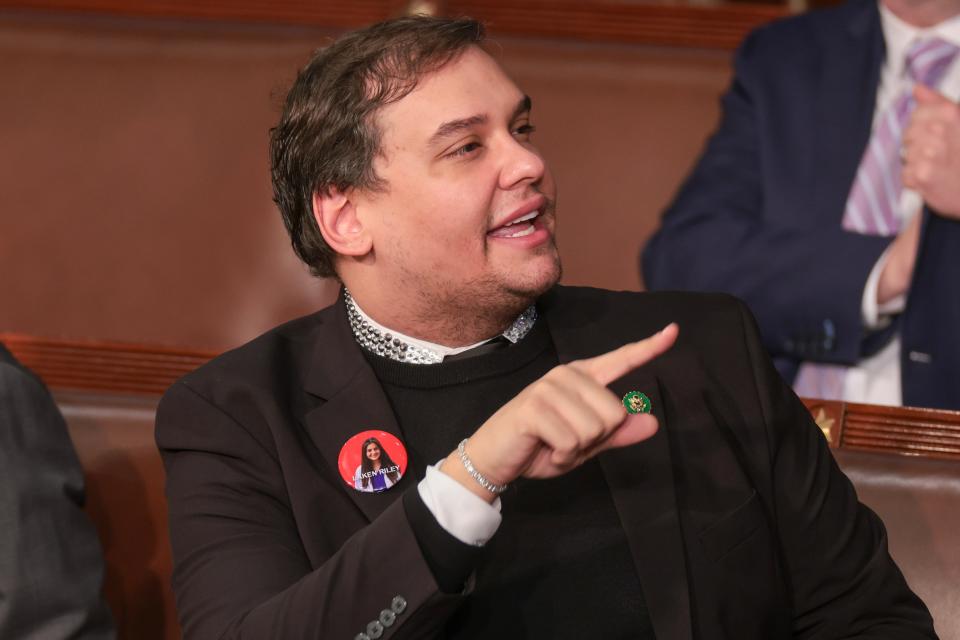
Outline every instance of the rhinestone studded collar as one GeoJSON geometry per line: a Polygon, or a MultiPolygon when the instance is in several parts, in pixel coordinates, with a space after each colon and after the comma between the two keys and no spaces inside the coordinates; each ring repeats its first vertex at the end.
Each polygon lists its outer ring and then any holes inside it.
{"type": "MultiPolygon", "coordinates": [[[[356,340],[361,347],[377,355],[408,364],[436,364],[443,361],[444,354],[428,347],[411,344],[402,337],[393,335],[374,326],[364,318],[349,292],[344,288],[344,294],[349,324],[356,340]]],[[[528,334],[537,320],[537,312],[535,306],[531,305],[517,317],[517,319],[501,334],[512,343],[516,343],[528,334]]]]}

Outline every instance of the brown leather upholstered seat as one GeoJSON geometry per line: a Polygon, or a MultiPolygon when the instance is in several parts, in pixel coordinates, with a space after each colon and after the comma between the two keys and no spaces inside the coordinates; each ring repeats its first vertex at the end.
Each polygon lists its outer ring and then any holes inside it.
{"type": "Polygon", "coordinates": [[[57,392],[55,397],[66,419],[87,478],[87,511],[95,522],[104,550],[106,566],[105,594],[114,614],[120,638],[135,640],[166,640],[180,637],[170,585],[171,566],[162,465],[152,436],[157,397],[86,392],[57,392]]]}
{"type": "Polygon", "coordinates": [[[910,586],[927,604],[933,615],[937,631],[942,639],[960,639],[960,461],[838,449],[833,452],[840,465],[855,484],[861,501],[878,513],[886,525],[891,553],[901,568],[910,586]]]}

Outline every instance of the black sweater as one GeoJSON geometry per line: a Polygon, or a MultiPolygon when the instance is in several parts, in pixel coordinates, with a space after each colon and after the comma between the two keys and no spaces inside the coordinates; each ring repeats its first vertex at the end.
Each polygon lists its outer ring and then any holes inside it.
{"type": "MultiPolygon", "coordinates": [[[[517,479],[502,496],[503,523],[483,549],[463,544],[442,529],[426,508],[415,489],[404,495],[404,502],[422,550],[442,590],[458,593],[469,575],[476,571],[476,588],[447,625],[448,638],[654,638],[644,600],[622,528],[599,465],[592,461],[563,476],[548,480],[517,479]]],[[[404,364],[370,354],[366,355],[390,401],[405,436],[412,471],[422,478],[426,466],[441,460],[511,398],[559,363],[544,320],[540,320],[528,336],[514,345],[479,356],[433,365],[404,364]]]]}

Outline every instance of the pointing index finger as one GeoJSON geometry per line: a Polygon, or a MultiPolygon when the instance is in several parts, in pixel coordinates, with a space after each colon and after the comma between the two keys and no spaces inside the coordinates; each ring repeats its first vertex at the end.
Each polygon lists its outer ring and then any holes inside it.
{"type": "Polygon", "coordinates": [[[679,329],[677,323],[671,323],[662,330],[645,339],[631,343],[601,355],[575,362],[574,366],[585,372],[600,384],[605,386],[663,353],[673,345],[677,337],[679,329]]]}

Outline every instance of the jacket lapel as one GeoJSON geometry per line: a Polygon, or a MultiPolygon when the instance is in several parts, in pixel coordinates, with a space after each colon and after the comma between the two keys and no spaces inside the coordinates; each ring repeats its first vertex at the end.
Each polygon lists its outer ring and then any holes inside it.
{"type": "MultiPolygon", "coordinates": [[[[629,447],[605,452],[598,457],[629,544],[656,636],[680,640],[692,638],[690,601],[686,564],[676,498],[668,436],[669,429],[664,416],[659,383],[650,366],[643,366],[616,381],[608,387],[620,397],[632,390],[642,391],[650,398],[653,412],[659,422],[658,432],[650,439],[629,447]]],[[[610,322],[599,323],[591,319],[571,320],[564,311],[567,307],[561,303],[555,311],[548,313],[547,318],[560,363],[564,363],[601,354],[619,346],[609,332],[610,322]]],[[[651,334],[662,327],[651,327],[640,335],[651,334]]]]}
{"type": "Polygon", "coordinates": [[[834,226],[842,218],[848,195],[870,135],[885,48],[877,3],[873,1],[864,1],[850,6],[850,17],[836,25],[838,31],[820,38],[820,87],[810,87],[818,97],[812,130],[818,141],[814,155],[817,159],[816,182],[813,210],[823,216],[821,222],[834,226]]]}
{"type": "MultiPolygon", "coordinates": [[[[342,294],[336,303],[320,315],[321,322],[315,339],[304,388],[307,392],[322,399],[322,403],[305,414],[305,429],[330,469],[339,475],[339,454],[345,442],[358,433],[370,429],[382,430],[394,435],[403,442],[404,438],[388,400],[377,379],[352,336],[342,294]]],[[[344,491],[368,520],[374,520],[414,482],[410,467],[397,485],[379,493],[359,492],[343,483],[344,491]]]]}

